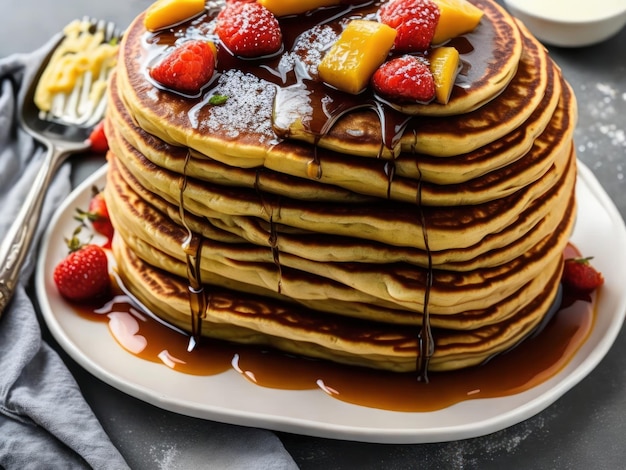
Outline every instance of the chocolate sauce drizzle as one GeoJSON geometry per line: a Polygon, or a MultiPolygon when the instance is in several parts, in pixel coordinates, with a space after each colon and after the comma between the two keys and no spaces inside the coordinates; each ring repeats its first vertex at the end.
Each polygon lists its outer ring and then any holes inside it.
{"type": "Polygon", "coordinates": [[[418,380],[428,384],[428,366],[435,349],[435,343],[430,321],[429,299],[433,283],[433,278],[432,255],[429,247],[427,226],[426,219],[421,200],[422,196],[422,183],[421,172],[419,172],[417,199],[417,203],[425,249],[427,256],[427,264],[426,283],[424,296],[422,320],[422,325],[418,337],[418,353],[416,366],[416,370],[418,374],[418,380]]]}
{"type": "MultiPolygon", "coordinates": [[[[280,294],[282,290],[282,266],[280,262],[280,251],[278,245],[278,233],[276,225],[274,221],[274,210],[273,206],[269,206],[266,200],[266,195],[262,191],[260,187],[260,176],[264,169],[258,168],[255,175],[255,182],[254,187],[262,206],[263,211],[268,215],[269,223],[268,243],[271,249],[273,261],[276,267],[278,278],[276,290],[280,294]]],[[[280,198],[277,198],[277,205],[279,208],[280,198]]]]}
{"type": "Polygon", "coordinates": [[[187,236],[183,241],[181,245],[186,257],[190,313],[191,315],[191,335],[188,349],[192,350],[200,341],[203,320],[206,316],[206,311],[210,301],[210,296],[205,292],[201,274],[201,252],[204,238],[200,235],[193,233],[186,222],[184,195],[188,180],[187,171],[188,163],[191,157],[190,152],[187,152],[182,175],[179,181],[180,196],[179,205],[179,214],[181,221],[187,232],[187,236]]]}
{"type": "Polygon", "coordinates": [[[282,267],[280,261],[280,252],[278,246],[278,235],[277,231],[276,226],[273,219],[273,212],[269,219],[270,225],[270,234],[268,238],[268,242],[270,246],[272,253],[274,263],[277,269],[278,277],[277,288],[277,292],[281,294],[282,288],[282,267]]]}

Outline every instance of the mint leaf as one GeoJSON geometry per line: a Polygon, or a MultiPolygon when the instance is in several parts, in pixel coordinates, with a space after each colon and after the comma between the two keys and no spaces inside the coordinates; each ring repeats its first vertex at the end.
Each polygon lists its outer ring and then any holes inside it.
{"type": "Polygon", "coordinates": [[[208,102],[210,105],[214,105],[217,106],[225,104],[229,97],[225,95],[224,95],[217,94],[210,97],[208,102]]]}

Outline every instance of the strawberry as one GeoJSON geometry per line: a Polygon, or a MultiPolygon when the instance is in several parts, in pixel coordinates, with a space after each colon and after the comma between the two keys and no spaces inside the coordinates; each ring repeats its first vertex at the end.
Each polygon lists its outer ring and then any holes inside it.
{"type": "Polygon", "coordinates": [[[109,148],[108,142],[104,130],[104,121],[100,121],[94,128],[90,134],[89,138],[88,138],[90,145],[91,150],[94,152],[103,154],[107,152],[109,148]]]}
{"type": "Polygon", "coordinates": [[[110,240],[113,236],[114,229],[111,223],[105,200],[102,193],[97,193],[90,201],[88,212],[88,216],[92,223],[92,226],[95,231],[105,236],[110,240]]]}
{"type": "Polygon", "coordinates": [[[214,45],[206,41],[196,39],[183,42],[170,51],[165,57],[149,70],[150,76],[157,82],[167,88],[188,95],[196,95],[209,81],[214,73],[216,62],[216,53],[214,45]]]}
{"type": "Polygon", "coordinates": [[[217,17],[215,31],[222,42],[233,54],[244,57],[256,57],[273,54],[282,47],[282,33],[278,21],[272,12],[259,3],[249,2],[229,2],[217,17]]]}
{"type": "Polygon", "coordinates": [[[89,244],[83,246],[72,252],[55,267],[53,274],[54,283],[62,296],[71,301],[82,302],[96,299],[108,294],[110,287],[110,279],[108,271],[108,260],[104,249],[97,245],[89,244]]]}
{"type": "Polygon", "coordinates": [[[426,103],[432,100],[435,95],[435,85],[432,73],[428,64],[416,57],[408,55],[404,55],[391,60],[380,66],[374,73],[371,80],[374,90],[383,97],[396,102],[419,102],[426,103]]]}
{"type": "Polygon", "coordinates": [[[565,260],[562,277],[562,282],[564,287],[580,293],[590,293],[599,287],[604,283],[604,279],[601,273],[596,270],[589,262],[592,258],[569,258],[565,260]]]}
{"type": "Polygon", "coordinates": [[[395,29],[397,34],[394,44],[394,48],[398,51],[425,51],[430,47],[440,15],[439,7],[431,0],[394,0],[383,4],[379,10],[379,17],[380,21],[395,29]]]}
{"type": "Polygon", "coordinates": [[[75,219],[82,223],[84,223],[87,219],[91,224],[93,229],[107,238],[109,244],[113,236],[114,230],[109,215],[105,200],[102,194],[95,186],[93,189],[93,196],[89,203],[89,206],[87,212],[77,207],[75,219]]]}

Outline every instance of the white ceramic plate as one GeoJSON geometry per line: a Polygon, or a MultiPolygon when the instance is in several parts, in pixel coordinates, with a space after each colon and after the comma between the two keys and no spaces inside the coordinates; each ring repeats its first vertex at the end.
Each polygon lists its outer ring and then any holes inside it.
{"type": "Polygon", "coordinates": [[[392,412],[347,404],[331,398],[319,390],[291,391],[264,388],[249,383],[233,371],[214,376],[200,377],[183,374],[133,356],[119,347],[104,324],[83,319],[75,314],[59,296],[51,280],[53,268],[63,255],[63,237],[72,231],[76,224],[72,218],[75,207],[87,207],[93,185],[103,186],[105,167],[98,171],[73,192],[53,218],[43,240],[36,277],[37,291],[44,319],[55,338],[71,357],[96,377],[128,394],[164,409],[196,417],[229,423],[324,437],[383,443],[416,443],[437,442],[481,436],[518,423],[542,411],[589,374],[605,355],[613,343],[622,325],[626,309],[626,292],[620,284],[626,277],[626,229],[618,211],[590,171],[580,163],[578,186],[579,215],[572,241],[584,253],[593,253],[595,265],[603,272],[606,282],[599,297],[598,316],[591,335],[563,371],[537,387],[510,397],[466,401],[439,411],[423,413],[392,412]]]}

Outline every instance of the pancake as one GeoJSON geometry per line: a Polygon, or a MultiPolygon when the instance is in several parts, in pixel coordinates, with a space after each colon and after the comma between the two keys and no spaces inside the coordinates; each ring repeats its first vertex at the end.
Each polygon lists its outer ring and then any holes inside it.
{"type": "Polygon", "coordinates": [[[395,160],[396,174],[437,184],[454,184],[463,183],[479,177],[509,164],[528,154],[534,142],[546,129],[546,122],[548,126],[547,132],[556,133],[567,132],[575,127],[577,117],[576,102],[570,86],[561,78],[550,81],[546,93],[546,99],[524,124],[505,136],[471,152],[449,158],[442,158],[421,154],[414,156],[408,153],[402,153],[395,160]],[[559,122],[554,122],[554,111],[558,103],[560,109],[559,122]],[[546,116],[552,116],[552,120],[548,121],[546,116]],[[555,85],[559,89],[552,89],[555,85]]]}
{"type": "MultiPolygon", "coordinates": [[[[462,271],[500,264],[510,260],[530,247],[555,229],[563,214],[568,200],[562,196],[572,189],[573,178],[561,191],[552,191],[539,198],[524,211],[508,226],[484,237],[476,244],[466,248],[435,251],[430,247],[430,257],[433,265],[441,268],[462,271]]],[[[303,258],[312,257],[317,261],[332,261],[343,262],[354,261],[380,263],[405,262],[425,267],[429,264],[426,250],[393,246],[351,237],[348,243],[344,238],[283,225],[273,220],[273,229],[277,235],[277,247],[282,252],[287,252],[303,258]]],[[[163,178],[167,177],[163,170],[151,163],[132,147],[117,139],[116,129],[109,129],[110,144],[114,152],[126,165],[116,170],[123,173],[126,181],[141,197],[177,223],[182,225],[178,201],[170,202],[155,195],[153,191],[142,186],[132,174],[149,175],[158,170],[164,173],[163,178]]],[[[206,211],[203,216],[185,215],[187,225],[194,231],[212,239],[216,237],[224,240],[224,234],[216,235],[216,229],[242,237],[247,241],[262,246],[268,246],[268,236],[272,228],[268,222],[256,217],[226,217],[222,214],[215,214],[211,218],[206,211]],[[210,225],[203,222],[210,221],[210,225]]],[[[574,157],[570,146],[558,160],[559,166],[552,171],[553,176],[560,174],[562,165],[574,157]]],[[[183,176],[170,175],[169,187],[177,188],[175,178],[183,176]]]]}
{"type": "Polygon", "coordinates": [[[124,35],[118,67],[110,84],[105,129],[109,143],[107,180],[104,193],[115,232],[113,251],[115,268],[125,289],[155,315],[199,337],[253,344],[320,359],[396,371],[447,371],[476,365],[515,346],[542,325],[557,299],[565,250],[576,218],[576,158],[573,136],[577,113],[573,91],[540,43],[493,0],[471,0],[485,12],[477,28],[447,43],[460,52],[462,64],[449,103],[397,105],[380,99],[369,89],[358,95],[347,95],[318,81],[317,65],[351,18],[375,19],[381,1],[316,9],[305,15],[277,19],[284,33],[284,45],[277,55],[244,60],[231,54],[214,34],[215,20],[224,2],[211,2],[195,19],[153,32],[146,32],[141,13],[124,35]],[[212,81],[195,97],[182,95],[152,82],[146,70],[179,42],[202,37],[217,43],[217,69],[212,81]],[[227,96],[222,105],[209,104],[215,94],[227,96]]]}
{"type": "MultiPolygon", "coordinates": [[[[187,178],[184,205],[189,212],[197,215],[219,218],[228,221],[238,217],[256,217],[265,221],[320,233],[339,235],[353,235],[364,239],[393,245],[425,249],[420,213],[428,221],[429,249],[435,251],[470,247],[489,234],[499,232],[513,222],[524,209],[543,196],[555,182],[566,161],[562,157],[561,165],[552,167],[541,179],[506,197],[474,206],[421,207],[418,212],[414,204],[394,204],[393,214],[385,201],[377,200],[368,204],[328,203],[317,201],[303,201],[286,198],[260,197],[255,189],[227,187],[187,178]],[[458,230],[463,230],[463,237],[458,237],[458,230]]],[[[180,204],[179,175],[159,167],[157,171],[145,161],[126,159],[125,163],[138,182],[148,190],[158,194],[171,204],[180,204]]]]}
{"type": "MultiPolygon", "coordinates": [[[[194,99],[156,93],[153,84],[146,79],[143,68],[179,36],[160,34],[144,38],[143,15],[139,16],[127,30],[122,46],[122,66],[119,80],[121,93],[140,127],[174,145],[183,145],[233,166],[248,167],[261,165],[268,156],[267,148],[272,147],[271,157],[283,147],[282,152],[291,154],[292,138],[298,138],[299,133],[278,123],[280,117],[274,115],[274,101],[278,88],[283,92],[291,83],[276,79],[285,75],[286,71],[268,72],[266,63],[256,67],[250,62],[238,65],[239,69],[227,69],[217,78],[212,92],[229,97],[224,106],[211,106],[201,97],[194,99]],[[290,139],[276,141],[277,135],[283,139],[288,128],[290,139]],[[284,132],[276,131],[283,126],[284,132]]],[[[477,1],[488,20],[472,40],[481,41],[485,45],[483,58],[467,66],[449,106],[448,114],[455,116],[461,111],[466,112],[499,95],[508,83],[507,77],[515,73],[520,62],[532,70],[532,77],[528,77],[528,69],[517,75],[523,101],[519,92],[509,101],[515,101],[513,109],[521,111],[515,121],[522,122],[525,110],[531,113],[535,107],[520,105],[527,100],[541,99],[548,73],[546,51],[537,41],[527,37],[523,42],[518,26],[499,6],[489,1],[477,1]]],[[[321,128],[307,132],[309,142],[314,141],[319,146],[347,153],[377,157],[381,154],[381,127],[379,117],[373,112],[366,111],[347,114],[326,133],[321,128]]],[[[468,125],[466,129],[477,136],[459,139],[454,131],[459,122],[449,122],[451,131],[442,135],[452,139],[451,147],[436,146],[443,133],[427,125],[420,126],[418,143],[413,136],[413,128],[408,128],[403,148],[429,154],[418,147],[429,142],[443,151],[454,149],[454,154],[467,153],[490,137],[489,126],[475,131],[468,125]]],[[[513,125],[499,122],[511,109],[498,108],[495,119],[486,124],[508,131],[513,125]]],[[[363,7],[365,14],[376,10],[379,2],[363,7]]],[[[397,155],[400,147],[389,143],[390,154],[397,155]]],[[[429,110],[439,109],[438,114],[446,114],[444,106],[428,106],[429,110]]],[[[358,16],[360,10],[347,7],[351,17],[358,16]]],[[[288,110],[283,98],[276,106],[282,110],[288,110]]],[[[218,62],[231,63],[230,59],[219,54],[218,62]]],[[[313,15],[306,18],[312,23],[319,20],[313,15]]],[[[207,21],[206,28],[209,35],[213,24],[207,21]]],[[[209,18],[217,14],[211,9],[206,13],[209,18]]],[[[295,26],[300,29],[302,21],[298,18],[295,26]]],[[[203,33],[204,29],[197,29],[194,33],[203,33]]],[[[470,42],[466,36],[462,42],[470,42]]],[[[308,68],[305,60],[302,67],[308,68]]]]}
{"type": "Polygon", "coordinates": [[[295,198],[335,201],[366,201],[368,196],[384,197],[405,202],[416,202],[419,196],[421,205],[465,205],[478,204],[509,195],[542,176],[569,144],[567,138],[572,136],[575,123],[575,103],[569,86],[558,80],[549,87],[549,102],[535,112],[543,118],[549,117],[548,126],[538,123],[538,119],[531,119],[523,127],[477,152],[453,159],[428,160],[424,155],[401,157],[390,167],[390,163],[374,159],[348,158],[344,155],[334,157],[328,153],[317,154],[320,164],[324,169],[322,178],[310,180],[306,172],[311,156],[307,154],[302,156],[290,155],[286,164],[284,159],[280,170],[239,168],[223,164],[207,156],[168,144],[137,127],[123,106],[116,92],[116,82],[112,83],[111,101],[114,109],[111,115],[124,138],[148,159],[157,165],[181,174],[185,171],[189,176],[213,183],[230,186],[243,186],[282,196],[288,195],[295,198]],[[468,175],[470,165],[481,168],[484,174],[477,175],[465,184],[435,184],[426,177],[435,175],[468,175]],[[525,160],[521,158],[534,144],[535,148],[525,160]],[[520,145],[522,155],[510,156],[520,145]],[[496,160],[508,157],[506,166],[496,160]],[[392,178],[389,174],[391,167],[395,172],[392,178]],[[490,166],[496,168],[487,173],[490,166]],[[356,174],[360,178],[348,178],[356,174]],[[561,95],[562,86],[567,87],[561,95]]]}
{"type": "Polygon", "coordinates": [[[115,123],[110,132],[120,133],[114,140],[123,139],[136,151],[156,165],[180,174],[184,173],[192,177],[215,184],[251,188],[281,196],[288,196],[306,200],[363,202],[373,198],[359,194],[339,186],[330,185],[317,181],[267,169],[251,168],[240,168],[224,164],[207,156],[199,154],[187,148],[169,144],[145,131],[136,125],[118,95],[117,84],[114,79],[110,85],[110,120],[115,123]]]}
{"type": "MultiPolygon", "coordinates": [[[[377,111],[353,112],[343,115],[326,131],[322,125],[318,130],[301,125],[297,122],[277,131],[279,135],[301,140],[343,153],[380,158],[390,158],[402,151],[442,157],[448,157],[473,151],[505,135],[525,122],[543,99],[550,75],[554,70],[554,66],[549,66],[546,49],[524,29],[518,29],[513,22],[508,30],[511,37],[503,35],[494,41],[494,49],[516,42],[519,31],[523,32],[522,41],[522,54],[512,80],[498,96],[497,100],[491,100],[468,114],[455,114],[448,116],[419,116],[409,120],[403,115],[395,119],[385,118],[391,122],[385,126],[402,129],[393,136],[384,127],[377,111]]],[[[286,102],[276,100],[275,108],[280,107],[284,113],[292,115],[286,102]]],[[[474,93],[473,84],[467,84],[468,88],[474,93]]],[[[303,107],[296,98],[297,109],[303,107]]],[[[274,122],[278,119],[274,114],[274,122]]]]}
{"type": "MultiPolygon", "coordinates": [[[[423,312],[426,281],[429,270],[404,263],[320,262],[293,255],[283,250],[275,250],[269,244],[227,243],[201,237],[202,246],[198,268],[207,283],[223,285],[222,277],[231,283],[246,284],[258,289],[277,292],[296,300],[329,299],[368,303],[423,312]]],[[[559,259],[568,239],[574,219],[571,211],[569,217],[563,218],[556,230],[545,237],[536,245],[521,253],[508,263],[464,272],[453,272],[436,269],[432,270],[432,287],[429,291],[429,310],[435,314],[456,314],[464,311],[479,309],[502,300],[539,275],[550,261],[559,259]]],[[[122,205],[124,199],[108,192],[122,186],[112,180],[117,164],[113,160],[107,184],[107,199],[114,209],[111,216],[121,237],[141,258],[156,266],[163,266],[162,256],[173,258],[168,262],[176,274],[183,276],[186,271],[186,253],[180,248],[189,234],[184,226],[171,223],[150,207],[126,187],[119,191],[126,191],[126,203],[122,205]],[[174,260],[178,260],[178,268],[173,267],[174,260]]],[[[575,179],[575,166],[570,159],[569,171],[564,174],[563,188],[569,193],[575,179]]],[[[350,237],[343,241],[349,246],[350,237]]],[[[559,212],[553,204],[551,210],[559,212]]]]}
{"type": "MultiPolygon", "coordinates": [[[[210,305],[202,322],[202,332],[205,337],[270,347],[294,354],[329,360],[346,364],[402,372],[415,371],[419,353],[416,331],[412,328],[325,314],[271,299],[223,289],[212,289],[210,305]]],[[[435,371],[451,370],[477,365],[497,354],[509,349],[533,332],[551,307],[558,285],[559,276],[555,276],[540,295],[513,318],[497,324],[466,331],[443,329],[435,332],[435,351],[429,362],[429,369],[435,371]]],[[[118,264],[118,273],[124,284],[138,301],[167,322],[184,329],[189,328],[189,300],[187,294],[187,279],[169,275],[141,261],[116,237],[113,247],[118,264]]]]}

